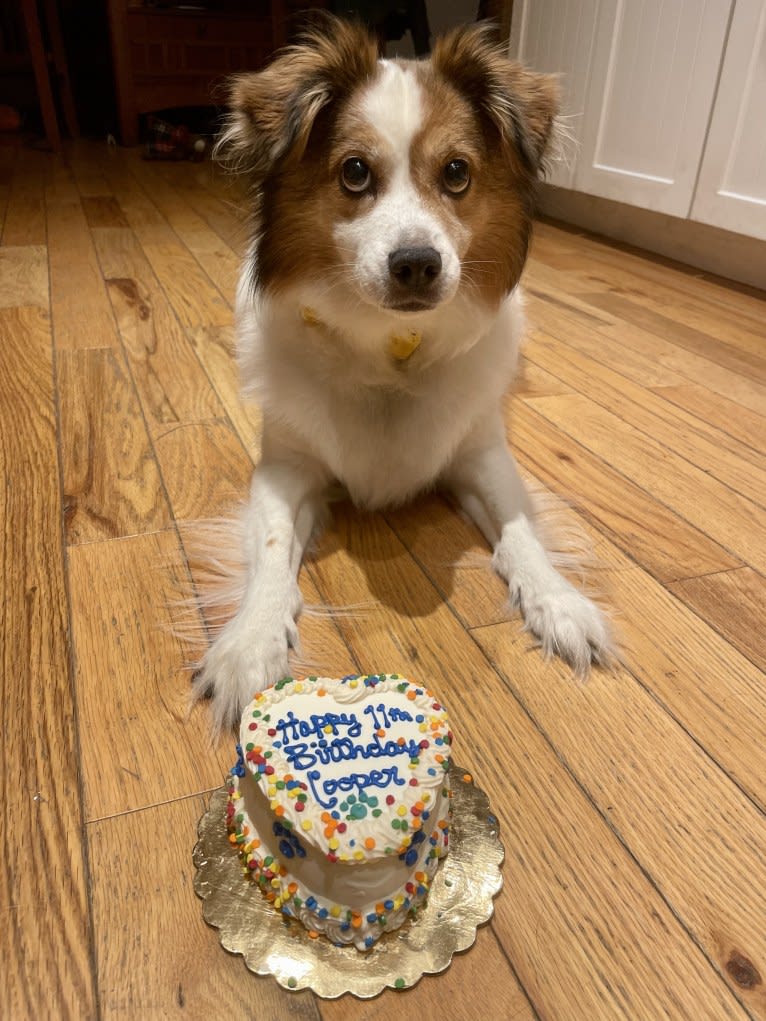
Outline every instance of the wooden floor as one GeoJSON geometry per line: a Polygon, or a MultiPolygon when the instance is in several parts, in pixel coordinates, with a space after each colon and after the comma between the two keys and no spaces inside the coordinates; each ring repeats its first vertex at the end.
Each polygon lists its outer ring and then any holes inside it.
{"type": "Polygon", "coordinates": [[[491,796],[505,845],[504,886],[492,921],[448,972],[369,1002],[286,993],[222,951],[193,891],[191,854],[198,820],[233,759],[233,742],[209,747],[204,706],[187,715],[189,643],[173,634],[170,605],[189,585],[179,525],[221,512],[245,491],[258,443],[259,413],[241,404],[230,353],[232,293],[242,232],[230,194],[207,165],[144,164],[136,154],[83,143],[60,158],[0,147],[0,460],[2,484],[2,821],[0,1018],[253,1020],[386,1021],[401,1017],[559,1021],[766,1018],[766,305],[762,296],[551,225],[539,225],[526,280],[531,333],[518,394],[509,416],[512,445],[529,478],[566,497],[601,561],[594,582],[608,591],[623,644],[624,666],[579,686],[558,662],[544,663],[505,606],[503,585],[476,563],[481,539],[436,497],[387,515],[359,516],[341,507],[301,580],[307,602],[369,605],[362,616],[305,618],[302,635],[313,663],[331,676],[357,670],[395,670],[429,683],[452,709],[456,758],[491,796]]]}

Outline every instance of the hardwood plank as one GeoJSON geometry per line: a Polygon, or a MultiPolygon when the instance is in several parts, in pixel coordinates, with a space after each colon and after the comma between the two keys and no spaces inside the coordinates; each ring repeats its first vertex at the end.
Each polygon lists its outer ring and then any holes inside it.
{"type": "Polygon", "coordinates": [[[207,276],[185,246],[175,241],[159,244],[144,242],[137,231],[148,260],[156,273],[181,324],[188,329],[207,328],[211,326],[229,326],[232,321],[232,314],[207,276]]]}
{"type": "Polygon", "coordinates": [[[199,424],[181,425],[169,429],[156,439],[156,450],[176,522],[228,514],[247,497],[252,466],[252,462],[228,422],[220,421],[199,424]]]}
{"type": "Polygon", "coordinates": [[[299,585],[304,602],[304,611],[300,621],[300,649],[291,653],[290,663],[293,676],[326,675],[343,677],[351,673],[360,673],[362,668],[358,659],[344,641],[339,622],[354,612],[327,606],[322,597],[310,572],[304,568],[299,575],[299,585]]]}
{"type": "MultiPolygon", "coordinates": [[[[625,671],[614,675],[597,672],[586,685],[574,686],[566,668],[557,663],[543,686],[530,659],[518,655],[518,637],[507,624],[475,630],[475,637],[571,771],[652,880],[679,919],[753,1017],[766,1018],[766,995],[762,983],[753,980],[766,966],[766,934],[761,923],[766,915],[766,817],[732,785],[698,746],[625,671]],[[740,875],[750,876],[747,897],[741,897],[740,875]]],[[[753,771],[766,765],[763,744],[750,764],[753,771]]],[[[657,1016],[643,1003],[635,1009],[635,1016],[657,1016]]],[[[636,601],[624,599],[622,605],[636,607],[636,601]]]]}
{"type": "Polygon", "coordinates": [[[766,434],[766,404],[761,415],[702,386],[693,384],[678,386],[656,387],[653,392],[686,411],[762,454],[763,450],[763,438],[766,434]]]}
{"type": "Polygon", "coordinates": [[[661,256],[605,238],[590,234],[578,228],[572,229],[563,224],[555,225],[537,221],[534,231],[538,237],[548,234],[554,238],[566,237],[571,244],[575,244],[582,259],[594,258],[607,264],[623,268],[637,278],[655,284],[666,284],[671,276],[674,288],[695,299],[701,298],[722,309],[750,318],[755,326],[762,322],[764,292],[748,286],[739,284],[661,256]]]}
{"type": "Polygon", "coordinates": [[[104,164],[105,172],[128,222],[135,233],[182,326],[189,328],[230,325],[232,320],[230,307],[189,250],[181,241],[149,196],[124,166],[110,161],[104,164]]]}
{"type": "Polygon", "coordinates": [[[59,166],[46,190],[51,298],[55,345],[58,350],[102,349],[119,345],[114,319],[81,203],[68,170],[59,166]]]}
{"type": "Polygon", "coordinates": [[[537,259],[534,254],[538,249],[539,243],[535,242],[532,255],[525,269],[523,281],[524,293],[560,312],[593,328],[613,325],[620,320],[606,310],[597,309],[584,300],[576,287],[568,286],[570,277],[550,265],[549,261],[537,259]]]}
{"type": "Polygon", "coordinates": [[[197,164],[194,169],[194,181],[196,185],[216,198],[227,208],[231,210],[232,215],[240,222],[246,214],[249,185],[246,175],[228,171],[212,159],[209,164],[197,164]]]}
{"type": "Polygon", "coordinates": [[[49,312],[48,269],[47,252],[45,246],[35,245],[16,246],[0,246],[0,308],[28,307],[32,306],[49,312]]]}
{"type": "MultiPolygon", "coordinates": [[[[213,548],[204,529],[184,528],[184,543],[193,562],[194,585],[175,531],[163,531],[116,541],[91,543],[69,550],[73,632],[77,659],[76,686],[82,731],[81,748],[87,819],[99,819],[184,797],[218,786],[233,761],[234,737],[211,748],[207,711],[203,703],[189,712],[190,668],[205,647],[205,628],[195,604],[198,589],[206,584],[201,555],[204,551],[218,559],[228,541],[223,537],[213,548]]],[[[302,625],[303,659],[294,666],[332,662],[342,677],[356,668],[329,613],[308,616],[302,625]]],[[[308,607],[320,600],[305,571],[300,586],[308,607]]]]}
{"type": "Polygon", "coordinates": [[[220,170],[213,161],[206,161],[199,164],[165,164],[158,169],[173,188],[225,243],[239,256],[243,254],[248,241],[247,220],[247,209],[248,201],[245,188],[237,181],[220,170]]]}
{"type": "Polygon", "coordinates": [[[227,304],[136,181],[119,163],[109,163],[106,172],[130,224],[178,319],[194,346],[200,361],[212,381],[233,424],[248,449],[256,453],[260,441],[261,419],[259,411],[251,404],[244,407],[240,399],[237,370],[232,358],[232,314],[227,304]]]}
{"type": "Polygon", "coordinates": [[[96,158],[101,169],[130,226],[140,232],[142,239],[159,242],[177,240],[176,236],[149,197],[140,187],[129,171],[126,159],[119,153],[106,153],[100,152],[96,158]]]}
{"type": "Polygon", "coordinates": [[[570,437],[563,428],[558,428],[535,410],[531,403],[516,401],[512,406],[509,428],[509,441],[519,461],[544,483],[569,501],[586,519],[603,532],[630,557],[662,582],[740,566],[742,562],[651,494],[570,437]]]}
{"type": "MultiPolygon", "coordinates": [[[[634,346],[642,350],[646,358],[655,359],[664,368],[683,373],[685,381],[700,384],[760,415],[766,400],[766,385],[746,374],[734,371],[714,360],[714,353],[711,349],[711,358],[706,358],[688,350],[684,350],[661,338],[626,321],[622,321],[618,326],[604,328],[600,333],[599,342],[619,371],[619,351],[634,346]]],[[[647,379],[646,386],[664,385],[651,383],[647,379]]]]}
{"type": "Polygon", "coordinates": [[[20,146],[8,194],[8,201],[5,219],[2,229],[2,246],[46,245],[47,241],[45,199],[46,170],[48,165],[48,160],[45,154],[20,146]]]}
{"type": "Polygon", "coordinates": [[[178,190],[170,185],[164,178],[162,165],[133,159],[131,163],[131,170],[134,177],[151,197],[152,201],[219,291],[229,303],[233,302],[240,265],[240,258],[193,209],[178,190]]]}
{"type": "Polygon", "coordinates": [[[195,652],[189,641],[174,633],[175,608],[190,594],[190,583],[175,531],[164,531],[111,542],[90,543],[69,550],[73,634],[77,660],[75,680],[81,726],[81,754],[87,820],[94,820],[170,801],[219,786],[231,761],[231,747],[210,748],[206,716],[200,707],[189,716],[189,667],[195,652]]]}
{"type": "Polygon", "coordinates": [[[642,385],[651,386],[679,385],[688,383],[688,378],[681,373],[679,366],[668,366],[667,361],[644,351],[644,344],[627,345],[612,341],[610,337],[604,338],[604,330],[612,327],[618,335],[621,323],[600,317],[594,318],[588,308],[569,295],[543,287],[535,279],[533,284],[527,284],[524,291],[531,341],[536,330],[542,330],[558,339],[561,343],[587,354],[642,385]]]}
{"type": "Polygon", "coordinates": [[[404,995],[387,992],[373,1000],[359,1001],[347,997],[321,1003],[322,1021],[398,1021],[403,1017],[441,1018],[447,1013],[452,1021],[474,1021],[479,1017],[501,1018],[505,1021],[534,1021],[536,1016],[499,946],[490,925],[479,930],[475,944],[470,951],[455,956],[447,973],[425,977],[404,995]],[[476,982],[477,959],[481,961],[481,971],[486,979],[476,982]]]}
{"type": "Polygon", "coordinates": [[[128,224],[117,200],[112,196],[81,196],[81,203],[89,228],[126,228],[128,224]]]}
{"type": "MultiPolygon", "coordinates": [[[[402,508],[385,512],[385,520],[445,601],[450,605],[466,628],[515,619],[519,620],[519,613],[509,605],[507,584],[494,573],[491,564],[491,550],[481,533],[447,499],[437,495],[430,495],[402,508]]],[[[537,479],[526,478],[526,482],[541,508],[540,526],[547,534],[547,539],[567,552],[583,552],[582,571],[577,571],[576,583],[580,583],[583,572],[597,588],[600,569],[607,564],[622,568],[635,566],[610,544],[604,544],[598,532],[589,533],[561,501],[554,502],[551,491],[545,491],[537,479]]]]}
{"type": "Polygon", "coordinates": [[[228,953],[219,945],[217,931],[208,927],[202,919],[202,905],[192,890],[193,867],[191,857],[198,821],[207,807],[207,798],[195,797],[89,824],[89,855],[93,866],[94,919],[99,938],[97,950],[99,994],[103,1021],[222,1018],[243,1021],[290,1018],[296,1021],[321,1021],[313,994],[284,992],[272,979],[253,976],[239,957],[228,953]]]}
{"type": "MultiPolygon", "coordinates": [[[[660,501],[752,566],[762,569],[766,568],[766,513],[762,507],[732,491],[702,470],[667,449],[661,444],[580,395],[529,399],[529,404],[560,429],[644,488],[660,501]]],[[[766,503],[766,493],[753,493],[760,503],[766,503]]]]}
{"type": "Polygon", "coordinates": [[[763,750],[766,746],[766,688],[759,670],[672,594],[641,571],[615,575],[615,605],[624,661],[635,676],[642,681],[750,797],[766,811],[766,773],[763,750]]]}
{"type": "Polygon", "coordinates": [[[469,627],[507,620],[519,616],[509,605],[507,585],[491,570],[491,551],[479,530],[444,499],[438,496],[428,496],[403,509],[387,512],[385,516],[390,527],[421,567],[443,599],[451,605],[464,625],[469,627]]]}
{"type": "Polygon", "coordinates": [[[543,369],[525,355],[520,358],[519,370],[513,382],[513,393],[519,397],[534,396],[546,396],[572,392],[572,388],[566,383],[554,374],[543,369]]]}
{"type": "Polygon", "coordinates": [[[763,354],[763,330],[761,321],[730,306],[721,315],[721,303],[703,292],[687,293],[677,282],[684,279],[683,274],[665,274],[662,280],[656,275],[649,279],[616,263],[608,250],[597,255],[572,248],[562,249],[560,236],[535,240],[534,258],[555,271],[562,291],[586,300],[589,293],[609,293],[638,304],[677,323],[756,355],[763,354]]]}
{"type": "Polygon", "coordinates": [[[762,670],[766,672],[766,633],[763,627],[763,617],[766,604],[766,579],[747,566],[736,570],[679,580],[669,586],[670,590],[729,641],[732,645],[762,670]]]}
{"type": "Polygon", "coordinates": [[[179,323],[133,232],[128,229],[97,228],[92,231],[96,249],[120,333],[150,433],[154,436],[174,424],[208,420],[224,416],[224,409],[188,338],[179,323]]]}
{"type": "Polygon", "coordinates": [[[67,541],[77,543],[156,530],[169,524],[170,515],[159,472],[133,389],[121,355],[111,350],[63,351],[58,358],[58,381],[61,416],[62,461],[67,541]]]}
{"type": "Polygon", "coordinates": [[[94,158],[98,154],[102,154],[106,148],[101,142],[96,142],[84,139],[79,139],[68,144],[66,148],[67,161],[77,186],[78,193],[84,198],[97,197],[107,197],[111,195],[111,188],[102,171],[98,159],[94,158]]]}
{"type": "MultiPolygon", "coordinates": [[[[391,669],[430,681],[450,708],[455,736],[455,756],[491,795],[506,847],[505,890],[496,902],[495,930],[531,1002],[543,1016],[602,1019],[649,1017],[688,1018],[702,1002],[711,1018],[747,1016],[695,945],[688,938],[658,894],[588,802],[540,734],[397,541],[376,515],[352,520],[339,510],[335,529],[329,534],[311,571],[328,602],[380,602],[378,612],[340,622],[344,636],[364,668],[391,669]]],[[[544,689],[551,666],[522,651],[523,639],[515,653],[536,672],[538,684],[544,689]]],[[[451,996],[449,971],[441,983],[445,1003],[451,996]]]]}
{"type": "Polygon", "coordinates": [[[242,396],[238,371],[234,358],[234,330],[232,325],[222,326],[204,326],[187,331],[199,359],[212,382],[229,418],[251,457],[255,460],[259,459],[262,428],[262,415],[259,407],[253,401],[242,396]]]}
{"type": "Polygon", "coordinates": [[[693,353],[762,383],[766,382],[766,359],[755,350],[740,349],[725,343],[719,338],[677,322],[664,315],[613,292],[603,293],[592,293],[584,296],[584,300],[589,304],[658,337],[665,339],[693,353]]]}
{"type": "Polygon", "coordinates": [[[3,482],[3,553],[0,562],[0,724],[4,736],[0,746],[0,840],[3,850],[0,890],[3,922],[0,938],[4,977],[0,985],[0,1016],[19,1021],[47,1016],[76,1021],[97,1017],[94,980],[91,970],[93,935],[88,911],[86,866],[82,846],[83,811],[78,776],[78,737],[72,686],[61,529],[61,498],[58,479],[50,326],[47,312],[34,308],[0,309],[0,478],[3,482]]]}
{"type": "Polygon", "coordinates": [[[528,357],[550,371],[555,370],[578,392],[682,456],[742,495],[760,503],[759,494],[766,498],[766,458],[748,446],[739,443],[706,422],[662,400],[644,386],[639,386],[590,357],[570,349],[561,350],[560,342],[540,331],[536,331],[533,342],[528,346],[528,357]]]}
{"type": "Polygon", "coordinates": [[[543,292],[535,293],[526,289],[529,322],[569,345],[640,384],[649,387],[697,383],[761,415],[766,401],[766,386],[692,352],[681,348],[625,320],[595,327],[584,320],[575,307],[554,306],[543,292]]]}

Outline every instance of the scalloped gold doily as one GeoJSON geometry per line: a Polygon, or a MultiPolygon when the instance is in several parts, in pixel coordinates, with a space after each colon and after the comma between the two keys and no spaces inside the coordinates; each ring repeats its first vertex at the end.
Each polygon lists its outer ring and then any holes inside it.
{"type": "Polygon", "coordinates": [[[452,792],[449,854],[441,861],[424,906],[397,931],[383,935],[369,952],[359,952],[353,945],[337,947],[324,938],[311,939],[301,923],[277,913],[258,888],[243,872],[236,849],[229,844],[225,821],[226,788],[215,791],[198,827],[199,840],[193,851],[195,892],[202,898],[204,921],[219,930],[220,941],[225,950],[242,955],[248,968],[259,975],[272,975],[285,989],[309,989],[322,998],[335,998],[348,992],[360,998],[371,998],[387,987],[402,989],[414,985],[424,974],[439,973],[448,967],[454,954],[473,946],[477,927],[487,922],[493,913],[493,899],[502,887],[500,868],[504,855],[496,819],[491,813],[488,799],[462,769],[452,764],[450,770],[452,792]]]}

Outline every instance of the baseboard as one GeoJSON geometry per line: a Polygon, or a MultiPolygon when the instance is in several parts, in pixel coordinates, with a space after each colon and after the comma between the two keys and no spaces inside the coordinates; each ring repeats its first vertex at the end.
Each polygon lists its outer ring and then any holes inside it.
{"type": "Polygon", "coordinates": [[[549,185],[543,184],[540,191],[539,209],[546,216],[648,250],[697,268],[761,289],[766,289],[766,242],[704,224],[549,185]]]}

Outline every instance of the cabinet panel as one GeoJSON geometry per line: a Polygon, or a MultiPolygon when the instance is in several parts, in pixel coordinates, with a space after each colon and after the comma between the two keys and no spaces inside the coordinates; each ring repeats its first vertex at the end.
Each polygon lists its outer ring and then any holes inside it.
{"type": "Polygon", "coordinates": [[[678,216],[688,216],[717,80],[731,7],[729,0],[602,0],[598,13],[596,38],[582,134],[582,151],[573,183],[576,189],[678,216]]]}
{"type": "MultiPolygon", "coordinates": [[[[576,139],[582,135],[582,126],[596,31],[596,21],[601,0],[515,0],[511,28],[510,55],[537,70],[560,75],[562,93],[561,122],[564,131],[576,139]]],[[[551,183],[566,187],[572,187],[578,153],[578,144],[562,144],[562,158],[555,162],[547,178],[551,183]]]]}
{"type": "Polygon", "coordinates": [[[694,219],[766,240],[766,94],[766,2],[762,0],[737,0],[731,24],[715,105],[692,212],[694,219]]]}

